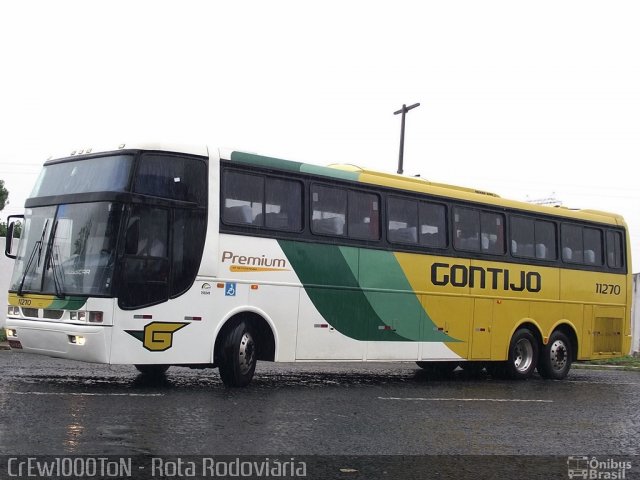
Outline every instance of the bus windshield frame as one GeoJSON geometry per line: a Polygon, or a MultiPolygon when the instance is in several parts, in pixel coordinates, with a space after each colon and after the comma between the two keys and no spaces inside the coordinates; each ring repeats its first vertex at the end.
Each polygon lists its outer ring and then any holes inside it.
{"type": "Polygon", "coordinates": [[[90,202],[28,208],[25,213],[24,228],[10,286],[11,290],[20,293],[52,294],[60,298],[70,295],[103,297],[112,295],[112,289],[117,253],[116,249],[121,223],[123,205],[115,202],[90,202]]]}

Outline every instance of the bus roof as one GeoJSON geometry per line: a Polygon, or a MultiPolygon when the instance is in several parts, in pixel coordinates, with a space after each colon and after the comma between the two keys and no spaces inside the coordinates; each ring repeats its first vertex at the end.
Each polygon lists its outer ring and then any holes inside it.
{"type": "Polygon", "coordinates": [[[199,156],[208,157],[208,148],[204,145],[198,145],[176,144],[157,142],[138,142],[136,143],[125,143],[108,145],[82,146],[81,148],[71,149],[61,152],[56,152],[56,154],[49,156],[47,160],[55,160],[73,157],[80,157],[86,155],[93,155],[103,153],[116,153],[122,150],[141,150],[156,151],[177,152],[199,156]]]}
{"type": "Polygon", "coordinates": [[[456,199],[500,207],[520,210],[555,216],[616,225],[621,226],[626,226],[622,216],[617,214],[590,209],[570,209],[566,207],[559,207],[538,205],[520,201],[505,199],[493,193],[466,187],[457,186],[434,182],[418,177],[410,177],[365,169],[349,164],[333,164],[325,167],[250,153],[237,151],[227,152],[221,152],[221,158],[235,162],[281,170],[291,171],[388,187],[400,190],[424,193],[440,197],[456,199]]]}

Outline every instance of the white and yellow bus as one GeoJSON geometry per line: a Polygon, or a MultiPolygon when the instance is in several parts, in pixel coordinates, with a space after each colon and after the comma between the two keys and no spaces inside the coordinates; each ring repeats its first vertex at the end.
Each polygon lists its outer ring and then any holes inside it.
{"type": "MultiPolygon", "coordinates": [[[[543,378],[564,379],[573,361],[622,355],[630,349],[631,262],[628,231],[621,216],[597,211],[547,207],[502,199],[495,194],[341,165],[323,167],[240,152],[150,145],[123,145],[113,150],[82,150],[46,162],[26,206],[21,238],[7,241],[7,254],[16,260],[8,297],[7,337],[13,350],[91,362],[134,365],[144,374],[162,374],[169,366],[218,367],[224,384],[241,387],[252,380],[257,360],[284,362],[333,361],[416,361],[423,369],[440,370],[488,368],[492,374],[527,379],[536,369],[543,378]]],[[[10,231],[17,219],[9,217],[10,231]]]]}

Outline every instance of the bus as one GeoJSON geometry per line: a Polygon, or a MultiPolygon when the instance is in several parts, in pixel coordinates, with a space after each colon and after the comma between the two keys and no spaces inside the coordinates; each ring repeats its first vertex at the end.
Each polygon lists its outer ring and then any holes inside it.
{"type": "Polygon", "coordinates": [[[544,379],[563,379],[575,361],[618,356],[630,350],[631,261],[628,230],[621,216],[605,212],[536,205],[503,199],[493,193],[344,165],[319,166],[238,151],[150,144],[74,151],[46,161],[21,216],[11,216],[5,254],[16,260],[8,294],[7,338],[13,350],[96,363],[134,365],[144,375],[161,375],[171,366],[216,367],[225,386],[245,386],[252,380],[258,360],[276,362],[414,362],[430,372],[487,369],[492,375],[524,380],[537,371],[544,379]],[[12,238],[18,221],[22,224],[21,238],[12,238]]]}

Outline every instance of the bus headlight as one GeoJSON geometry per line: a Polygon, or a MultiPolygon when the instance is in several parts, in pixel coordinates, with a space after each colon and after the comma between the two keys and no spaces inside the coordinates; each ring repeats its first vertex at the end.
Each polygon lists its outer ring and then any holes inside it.
{"type": "Polygon", "coordinates": [[[80,346],[85,345],[86,341],[85,337],[77,335],[68,335],[68,336],[70,343],[75,344],[80,346]]]}
{"type": "Polygon", "coordinates": [[[20,311],[19,307],[15,306],[8,306],[8,315],[13,316],[18,316],[20,315],[20,311]]]}
{"type": "Polygon", "coordinates": [[[14,329],[7,328],[5,329],[6,337],[9,338],[13,338],[17,337],[17,331],[14,329]]]}

